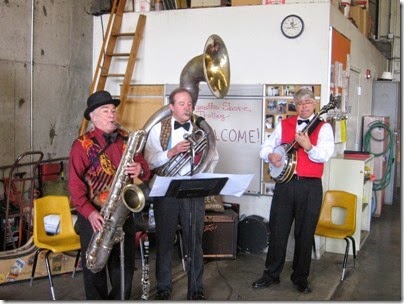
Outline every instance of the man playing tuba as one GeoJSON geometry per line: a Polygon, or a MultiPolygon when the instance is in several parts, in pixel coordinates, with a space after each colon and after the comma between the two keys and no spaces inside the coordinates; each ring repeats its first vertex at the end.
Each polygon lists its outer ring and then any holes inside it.
{"type": "MultiPolygon", "coordinates": [[[[154,199],[154,205],[156,225],[156,269],[157,291],[156,300],[169,300],[172,292],[172,267],[171,263],[178,220],[182,226],[185,253],[188,258],[188,299],[197,300],[204,300],[203,281],[203,257],[202,242],[205,212],[204,198],[181,198],[163,197],[154,199]]],[[[160,174],[158,169],[164,167],[169,170],[166,165],[172,159],[192,150],[193,140],[187,140],[188,136],[196,132],[197,126],[192,123],[193,102],[191,94],[186,88],[177,88],[169,95],[169,105],[172,115],[153,126],[149,134],[144,153],[145,157],[149,164],[151,169],[160,174]]],[[[175,170],[175,175],[189,175],[193,165],[188,160],[180,170],[175,170]]],[[[192,159],[198,163],[198,153],[192,159]]],[[[172,167],[176,165],[174,160],[172,167]]]]}

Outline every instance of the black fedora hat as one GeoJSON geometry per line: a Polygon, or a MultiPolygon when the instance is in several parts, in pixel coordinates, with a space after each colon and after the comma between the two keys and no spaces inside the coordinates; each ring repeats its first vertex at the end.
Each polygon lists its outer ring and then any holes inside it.
{"type": "Polygon", "coordinates": [[[120,99],[113,99],[110,93],[106,91],[97,91],[89,96],[87,100],[87,107],[85,111],[84,112],[84,116],[87,120],[91,120],[89,115],[92,111],[101,106],[108,104],[113,104],[117,107],[120,103],[120,99]]]}

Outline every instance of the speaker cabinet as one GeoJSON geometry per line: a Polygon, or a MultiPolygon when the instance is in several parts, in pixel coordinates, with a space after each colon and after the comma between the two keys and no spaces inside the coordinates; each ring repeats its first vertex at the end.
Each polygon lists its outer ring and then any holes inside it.
{"type": "Polygon", "coordinates": [[[215,212],[206,212],[205,217],[203,240],[203,246],[204,258],[227,259],[236,259],[237,247],[237,237],[238,215],[233,209],[225,209],[223,213],[215,212]]]}
{"type": "Polygon", "coordinates": [[[269,222],[264,218],[260,216],[256,215],[250,215],[240,220],[239,226],[238,247],[241,251],[251,253],[260,253],[264,251],[268,247],[269,239],[269,222]]]}

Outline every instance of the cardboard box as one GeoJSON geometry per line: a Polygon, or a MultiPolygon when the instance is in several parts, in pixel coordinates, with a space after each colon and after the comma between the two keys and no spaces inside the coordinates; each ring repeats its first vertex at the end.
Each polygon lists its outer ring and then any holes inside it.
{"type": "Polygon", "coordinates": [[[137,12],[146,12],[150,11],[151,8],[150,1],[144,0],[135,0],[134,3],[134,11],[137,12]]]}
{"type": "Polygon", "coordinates": [[[330,0],[263,0],[262,3],[263,5],[267,5],[286,4],[295,4],[312,3],[319,3],[330,2],[330,0]]]}
{"type": "Polygon", "coordinates": [[[206,7],[211,7],[224,6],[226,5],[226,1],[222,0],[191,0],[191,8],[206,7]]]}
{"type": "Polygon", "coordinates": [[[362,7],[358,6],[351,6],[350,9],[349,13],[349,17],[354,21],[354,23],[358,28],[358,29],[360,28],[361,20],[363,17],[363,11],[365,11],[362,7]]]}
{"type": "Polygon", "coordinates": [[[364,36],[369,37],[370,33],[371,23],[371,17],[366,9],[365,9],[361,6],[351,6],[349,15],[350,17],[354,22],[358,29],[364,36]]]}
{"type": "Polygon", "coordinates": [[[232,0],[231,3],[232,6],[239,6],[256,5],[260,5],[262,4],[262,0],[232,0]]]}
{"type": "Polygon", "coordinates": [[[280,4],[285,4],[285,0],[263,0],[263,5],[267,5],[280,4]]]}
{"type": "Polygon", "coordinates": [[[362,34],[366,37],[368,38],[371,37],[371,17],[368,12],[367,10],[363,9],[362,12],[361,19],[361,23],[359,29],[362,34]]]}
{"type": "Polygon", "coordinates": [[[205,222],[203,238],[203,246],[204,258],[232,259],[236,259],[237,247],[238,214],[233,209],[225,209],[223,213],[219,212],[206,212],[205,217],[205,222]]]}
{"type": "Polygon", "coordinates": [[[359,6],[363,7],[361,8],[366,8],[367,10],[368,6],[368,0],[352,0],[352,5],[359,6]]]}

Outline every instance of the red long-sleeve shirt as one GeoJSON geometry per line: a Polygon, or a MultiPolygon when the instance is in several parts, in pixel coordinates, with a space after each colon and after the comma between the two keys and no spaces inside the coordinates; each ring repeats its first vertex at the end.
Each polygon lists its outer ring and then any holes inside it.
{"type": "MultiPolygon", "coordinates": [[[[70,195],[70,198],[77,211],[86,218],[95,210],[97,210],[90,200],[88,186],[84,179],[85,170],[90,164],[90,160],[86,150],[84,149],[80,140],[76,139],[73,143],[70,153],[69,162],[69,172],[68,187],[70,195]]],[[[104,152],[108,156],[115,168],[118,168],[124,151],[124,142],[122,137],[118,136],[117,140],[108,147],[104,152]]],[[[134,161],[141,164],[143,171],[143,175],[138,177],[144,182],[149,180],[151,174],[149,167],[141,152],[134,157],[134,161]]],[[[102,149],[106,144],[101,130],[95,128],[95,130],[87,133],[88,137],[91,139],[95,138],[102,149]]]]}

